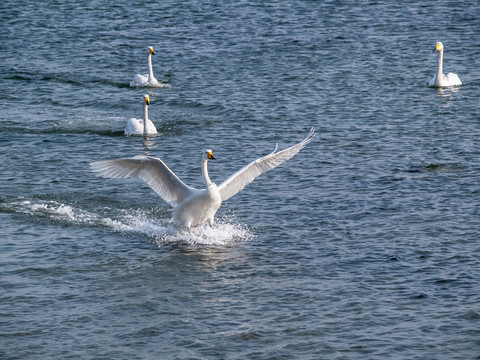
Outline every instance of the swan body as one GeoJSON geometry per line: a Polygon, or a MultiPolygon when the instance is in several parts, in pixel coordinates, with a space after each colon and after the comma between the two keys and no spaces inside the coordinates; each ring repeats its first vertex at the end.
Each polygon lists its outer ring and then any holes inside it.
{"type": "Polygon", "coordinates": [[[444,48],[442,42],[437,42],[433,51],[436,51],[438,54],[438,62],[437,71],[433,78],[430,80],[429,85],[431,87],[440,87],[459,86],[463,84],[457,74],[451,73],[447,73],[447,75],[443,74],[443,52],[444,48]]]}
{"type": "Polygon", "coordinates": [[[159,82],[153,75],[152,60],[152,55],[156,55],[152,46],[147,49],[147,55],[148,67],[149,73],[144,75],[140,74],[136,74],[133,79],[130,83],[130,87],[167,87],[168,85],[163,84],[159,82]]]}
{"type": "Polygon", "coordinates": [[[119,178],[138,177],[144,181],[161,197],[173,207],[172,217],[175,222],[188,228],[201,225],[206,222],[213,226],[215,215],[222,202],[232,197],[261,174],[278,166],[294,156],[314,138],[314,130],[312,129],[306,138],[297,144],[278,152],[276,147],[273,152],[250,163],[229,177],[219,187],[208,178],[207,161],[215,159],[211,150],[206,150],[203,154],[201,163],[202,175],[206,188],[201,190],[189,186],[182,182],[167,166],[161,159],[148,156],[136,156],[132,158],[128,158],[91,162],[90,167],[99,176],[111,178],[119,178]]]}
{"type": "Polygon", "coordinates": [[[124,131],[125,135],[147,135],[158,134],[155,125],[149,120],[148,115],[148,107],[150,103],[149,95],[144,94],[144,102],[143,106],[144,114],[143,119],[131,118],[127,120],[126,126],[124,131]]]}

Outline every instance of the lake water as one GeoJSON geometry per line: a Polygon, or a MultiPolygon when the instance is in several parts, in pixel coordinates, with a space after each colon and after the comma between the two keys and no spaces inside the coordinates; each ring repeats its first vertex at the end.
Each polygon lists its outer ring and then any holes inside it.
{"type": "Polygon", "coordinates": [[[0,359],[480,359],[480,62],[480,4],[476,1],[291,1],[191,1],[131,2],[120,0],[33,2],[4,0],[0,6],[0,122],[0,287],[0,359]],[[208,164],[212,180],[219,183],[249,162],[272,151],[278,141],[280,150],[303,139],[312,126],[317,130],[315,140],[285,164],[261,176],[220,208],[213,228],[206,226],[187,231],[175,229],[170,222],[171,208],[140,180],[98,178],[89,170],[89,162],[144,154],[160,157],[187,185],[203,187],[200,172],[201,149],[212,148],[217,160],[208,164]],[[435,72],[437,55],[431,51],[438,40],[445,45],[444,72],[457,72],[464,84],[455,89],[434,90],[426,85],[435,72]],[[148,138],[123,135],[126,119],[141,116],[144,93],[151,95],[149,114],[160,134],[148,138]],[[150,89],[128,87],[135,73],[147,73],[146,47],[154,46],[153,67],[156,78],[170,87],[150,89]]]}

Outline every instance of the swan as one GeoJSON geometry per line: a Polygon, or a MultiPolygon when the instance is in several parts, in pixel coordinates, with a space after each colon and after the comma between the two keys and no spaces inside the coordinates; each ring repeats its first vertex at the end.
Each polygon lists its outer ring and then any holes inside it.
{"type": "Polygon", "coordinates": [[[459,86],[463,84],[457,74],[451,73],[447,73],[447,75],[443,75],[443,52],[444,48],[442,42],[437,42],[433,51],[438,51],[438,63],[437,72],[435,76],[430,80],[429,85],[431,87],[438,87],[459,86]]]}
{"type": "Polygon", "coordinates": [[[152,55],[156,55],[152,46],[147,48],[147,53],[148,67],[149,73],[144,75],[140,74],[136,74],[133,79],[130,83],[130,87],[168,87],[168,85],[163,84],[157,81],[153,74],[152,61],[152,55]]]}
{"type": "Polygon", "coordinates": [[[314,138],[314,131],[313,127],[307,137],[302,141],[277,153],[278,143],[273,152],[250,163],[229,177],[219,186],[212,182],[209,177],[207,167],[207,161],[215,159],[212,150],[204,150],[201,163],[202,176],[207,188],[201,190],[188,186],[175,175],[160,158],[140,155],[131,158],[97,161],[89,164],[95,175],[110,178],[119,178],[138,177],[148,184],[155,192],[173,207],[172,217],[175,222],[188,228],[201,225],[206,222],[213,227],[215,214],[222,203],[236,194],[257,177],[263,173],[278,166],[295,155],[314,138]]]}
{"type": "Polygon", "coordinates": [[[144,97],[144,102],[143,106],[144,114],[143,119],[131,118],[127,120],[126,126],[124,131],[125,135],[145,135],[158,134],[155,125],[148,118],[148,107],[150,104],[149,95],[145,94],[144,97]]]}

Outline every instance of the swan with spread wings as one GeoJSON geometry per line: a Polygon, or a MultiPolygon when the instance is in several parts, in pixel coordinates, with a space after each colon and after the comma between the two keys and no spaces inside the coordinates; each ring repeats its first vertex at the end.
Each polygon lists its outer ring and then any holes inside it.
{"type": "Polygon", "coordinates": [[[314,138],[314,132],[312,128],[307,137],[302,141],[277,153],[277,147],[273,152],[250,163],[226,179],[222,184],[218,186],[210,180],[207,168],[207,161],[215,159],[212,150],[205,150],[202,157],[202,176],[207,188],[201,190],[188,186],[175,175],[161,159],[148,156],[137,156],[130,158],[98,161],[90,164],[92,170],[99,176],[110,178],[119,178],[138,177],[148,184],[155,192],[173,207],[173,220],[179,224],[188,228],[201,225],[206,222],[213,226],[215,215],[222,202],[232,197],[261,174],[278,166],[294,156],[314,138]]]}

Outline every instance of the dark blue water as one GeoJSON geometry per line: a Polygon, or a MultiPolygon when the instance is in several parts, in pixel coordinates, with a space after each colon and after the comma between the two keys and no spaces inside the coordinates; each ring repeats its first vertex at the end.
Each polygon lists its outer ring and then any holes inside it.
{"type": "Polygon", "coordinates": [[[290,1],[154,2],[98,1],[24,2],[5,0],[0,6],[0,125],[0,358],[5,359],[425,359],[478,359],[480,355],[480,112],[479,108],[480,6],[477,1],[406,1],[398,4],[380,1],[290,1]],[[213,148],[217,160],[208,164],[212,180],[219,183],[248,162],[272,151],[278,141],[280,150],[303,139],[314,126],[316,139],[286,164],[262,176],[219,208],[216,226],[179,231],[170,224],[171,208],[140,181],[96,178],[88,169],[91,161],[146,154],[160,157],[189,185],[201,188],[200,161],[202,148],[213,148]],[[439,40],[445,45],[444,72],[456,72],[464,83],[460,88],[439,90],[426,87],[437,66],[433,46],[439,40]],[[146,138],[122,135],[127,118],[141,117],[143,93],[151,95],[150,116],[160,134],[146,138]],[[154,46],[153,69],[157,79],[170,87],[154,89],[129,88],[128,84],[136,73],[147,73],[146,47],[154,46]]]}

